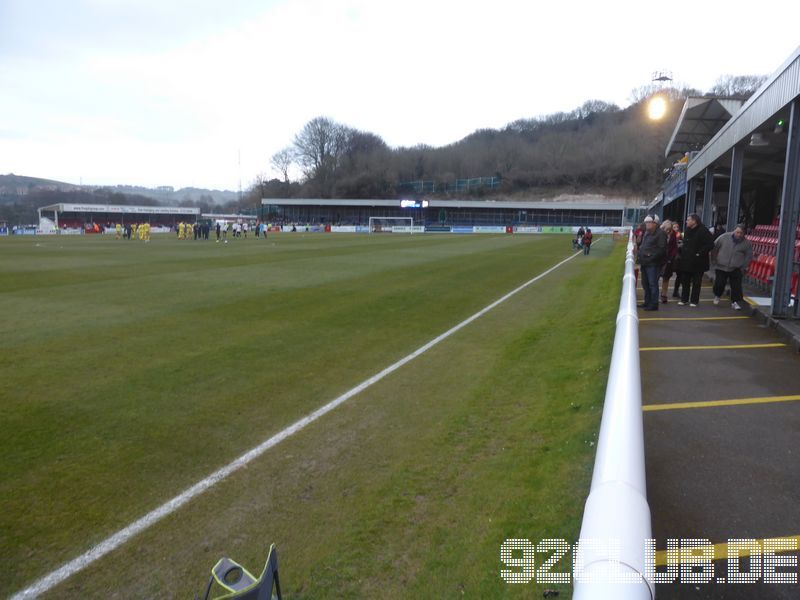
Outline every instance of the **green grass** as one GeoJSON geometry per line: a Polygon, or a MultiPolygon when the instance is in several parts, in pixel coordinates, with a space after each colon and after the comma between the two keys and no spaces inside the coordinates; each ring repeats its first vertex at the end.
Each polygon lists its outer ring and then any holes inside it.
{"type": "MultiPolygon", "coordinates": [[[[564,236],[364,236],[299,234],[221,244],[186,242],[158,236],[149,244],[88,237],[0,239],[0,374],[3,414],[0,424],[0,557],[17,567],[0,573],[0,594],[12,593],[82,552],[302,416],[405,355],[569,254],[564,236]]],[[[603,240],[589,256],[573,260],[274,449],[221,484],[55,589],[51,597],[190,597],[201,590],[216,559],[226,553],[258,571],[269,542],[278,544],[283,588],[289,598],[531,595],[543,586],[509,586],[500,579],[499,547],[507,537],[576,539],[588,486],[613,334],[623,250],[603,240]]]]}

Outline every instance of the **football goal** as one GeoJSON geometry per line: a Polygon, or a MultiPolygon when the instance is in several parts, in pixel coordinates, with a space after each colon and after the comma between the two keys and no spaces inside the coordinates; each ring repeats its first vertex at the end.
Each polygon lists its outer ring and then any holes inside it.
{"type": "Polygon", "coordinates": [[[404,233],[413,234],[414,228],[414,224],[413,217],[375,217],[371,216],[369,219],[369,233],[404,233]]]}

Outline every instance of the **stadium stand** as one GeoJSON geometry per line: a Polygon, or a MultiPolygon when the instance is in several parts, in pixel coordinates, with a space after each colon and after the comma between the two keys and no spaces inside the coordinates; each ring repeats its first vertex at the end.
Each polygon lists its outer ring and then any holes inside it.
{"type": "MultiPolygon", "coordinates": [[[[775,263],[778,244],[779,225],[774,223],[770,225],[757,225],[747,237],[753,246],[754,258],[746,274],[747,282],[754,287],[771,292],[775,271],[775,263]]],[[[800,264],[800,225],[797,225],[795,235],[795,243],[793,259],[795,270],[792,276],[791,289],[792,298],[797,298],[798,286],[798,274],[797,269],[800,264]]]]}

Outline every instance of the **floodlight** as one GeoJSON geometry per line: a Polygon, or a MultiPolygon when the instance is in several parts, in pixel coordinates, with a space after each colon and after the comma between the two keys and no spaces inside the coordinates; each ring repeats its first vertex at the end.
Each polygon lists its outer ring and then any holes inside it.
{"type": "Polygon", "coordinates": [[[667,104],[665,100],[662,96],[654,96],[650,101],[648,105],[648,115],[651,120],[659,120],[664,116],[667,110],[667,104]]]}

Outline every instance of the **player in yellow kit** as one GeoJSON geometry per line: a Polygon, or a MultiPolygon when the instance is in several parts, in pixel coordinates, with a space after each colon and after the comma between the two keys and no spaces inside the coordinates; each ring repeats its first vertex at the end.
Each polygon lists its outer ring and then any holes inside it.
{"type": "Polygon", "coordinates": [[[151,227],[149,222],[145,224],[145,233],[144,231],[145,242],[149,242],[150,240],[150,231],[151,227]]]}
{"type": "Polygon", "coordinates": [[[194,230],[193,224],[187,222],[186,227],[186,239],[188,240],[193,238],[193,228],[194,230]]]}
{"type": "Polygon", "coordinates": [[[121,224],[119,223],[117,223],[115,227],[116,235],[116,239],[121,239],[121,229],[122,231],[121,224]]]}
{"type": "Polygon", "coordinates": [[[132,239],[137,239],[138,233],[138,223],[133,223],[132,226],[132,239]]]}
{"type": "Polygon", "coordinates": [[[180,222],[179,225],[179,232],[178,239],[180,240],[184,240],[185,238],[186,225],[184,222],[180,222]]]}

